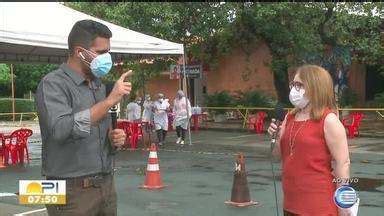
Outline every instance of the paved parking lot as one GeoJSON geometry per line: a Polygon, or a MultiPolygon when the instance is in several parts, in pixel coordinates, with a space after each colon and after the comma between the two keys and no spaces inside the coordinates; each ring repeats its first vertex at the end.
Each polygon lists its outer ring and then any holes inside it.
{"type": "MultiPolygon", "coordinates": [[[[160,161],[160,168],[163,180],[168,187],[158,191],[148,191],[137,188],[144,180],[144,174],[149,152],[141,150],[120,152],[117,156],[115,179],[118,196],[118,215],[162,215],[166,216],[179,215],[205,215],[209,216],[252,215],[275,215],[273,186],[268,155],[269,149],[269,140],[267,136],[247,133],[208,131],[200,131],[192,134],[193,145],[182,148],[174,144],[175,134],[171,133],[167,138],[168,142],[158,153],[160,161]],[[246,168],[248,175],[248,183],[252,199],[261,202],[260,206],[254,206],[246,208],[235,208],[224,205],[224,201],[230,199],[234,166],[234,160],[236,152],[244,152],[246,159],[246,168]]],[[[352,166],[352,176],[359,178],[359,182],[354,186],[358,190],[361,201],[359,215],[376,216],[382,216],[384,207],[384,140],[376,138],[359,138],[350,141],[352,166]]],[[[23,167],[10,167],[0,170],[0,212],[0,216],[38,210],[24,215],[45,215],[44,206],[25,206],[19,205],[16,196],[8,196],[4,193],[15,193],[18,189],[18,180],[41,179],[40,170],[41,164],[40,160],[41,142],[31,142],[32,163],[23,167]]],[[[282,201],[280,180],[278,180],[278,193],[280,205],[282,201]]],[[[38,141],[38,135],[32,139],[38,141]]],[[[275,167],[279,168],[279,164],[275,162],[275,167]]]]}

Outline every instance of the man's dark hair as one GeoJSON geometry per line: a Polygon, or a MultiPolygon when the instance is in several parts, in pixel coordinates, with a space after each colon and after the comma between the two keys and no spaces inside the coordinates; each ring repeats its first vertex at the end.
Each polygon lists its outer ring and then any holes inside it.
{"type": "Polygon", "coordinates": [[[81,20],[77,22],[76,22],[72,28],[72,29],[68,37],[68,48],[71,56],[73,54],[73,50],[75,46],[80,46],[89,49],[93,41],[96,37],[110,38],[112,37],[112,33],[107,26],[101,23],[91,20],[81,20]]]}

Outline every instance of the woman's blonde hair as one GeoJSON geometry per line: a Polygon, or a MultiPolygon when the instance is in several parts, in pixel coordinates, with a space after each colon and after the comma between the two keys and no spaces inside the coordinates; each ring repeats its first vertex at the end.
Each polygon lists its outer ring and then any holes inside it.
{"type": "MultiPolygon", "coordinates": [[[[319,120],[322,116],[325,109],[328,108],[335,112],[337,111],[337,105],[336,103],[332,79],[328,71],[323,68],[319,66],[313,65],[303,65],[297,69],[296,73],[299,77],[303,83],[306,91],[306,96],[309,100],[311,107],[310,114],[310,118],[315,120],[319,120]]],[[[296,114],[300,109],[296,108],[291,111],[291,114],[296,114]]]]}

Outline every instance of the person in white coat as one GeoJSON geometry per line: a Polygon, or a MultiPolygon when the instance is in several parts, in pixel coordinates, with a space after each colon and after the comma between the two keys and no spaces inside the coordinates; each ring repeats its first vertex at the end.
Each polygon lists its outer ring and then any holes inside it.
{"type": "Polygon", "coordinates": [[[159,142],[159,146],[163,145],[164,143],[168,128],[168,115],[167,113],[170,109],[170,105],[168,101],[168,99],[165,99],[164,94],[160,93],[159,92],[157,101],[154,102],[153,107],[154,119],[154,123],[158,138],[159,142]]]}
{"type": "Polygon", "coordinates": [[[177,135],[177,139],[176,144],[184,145],[185,141],[185,137],[187,129],[188,129],[189,121],[192,115],[190,102],[185,96],[183,91],[179,90],[176,95],[176,98],[174,99],[173,112],[175,117],[173,123],[176,128],[177,135]]]}
{"type": "Polygon", "coordinates": [[[127,106],[127,116],[126,116],[128,121],[131,122],[136,122],[140,121],[141,115],[141,108],[140,104],[141,102],[141,98],[139,97],[135,100],[130,102],[127,106]]]}
{"type": "Polygon", "coordinates": [[[153,121],[153,114],[152,109],[153,103],[149,94],[147,94],[145,98],[145,100],[143,104],[143,108],[144,108],[142,117],[142,121],[146,123],[149,123],[153,121]]]}

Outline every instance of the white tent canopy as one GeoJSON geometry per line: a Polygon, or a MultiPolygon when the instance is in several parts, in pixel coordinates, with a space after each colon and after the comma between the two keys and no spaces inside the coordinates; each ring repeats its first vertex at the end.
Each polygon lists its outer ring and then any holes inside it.
{"type": "Polygon", "coordinates": [[[67,38],[70,31],[75,22],[85,19],[91,19],[102,23],[108,26],[112,32],[111,45],[111,52],[114,58],[119,58],[133,54],[147,54],[151,55],[158,54],[183,54],[183,45],[160,39],[127,29],[74,10],[56,2],[36,3],[0,2],[0,62],[27,62],[62,63],[67,57],[67,38]]]}

